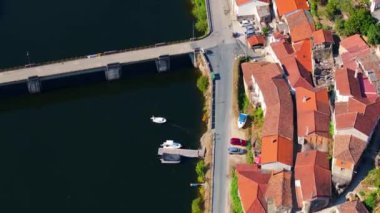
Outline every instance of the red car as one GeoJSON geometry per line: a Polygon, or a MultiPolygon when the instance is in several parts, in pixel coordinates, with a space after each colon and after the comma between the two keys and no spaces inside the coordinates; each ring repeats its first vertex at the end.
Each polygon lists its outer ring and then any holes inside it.
{"type": "Polygon", "coordinates": [[[242,139],[236,138],[231,138],[230,140],[230,144],[233,145],[245,146],[247,145],[247,141],[242,139]]]}

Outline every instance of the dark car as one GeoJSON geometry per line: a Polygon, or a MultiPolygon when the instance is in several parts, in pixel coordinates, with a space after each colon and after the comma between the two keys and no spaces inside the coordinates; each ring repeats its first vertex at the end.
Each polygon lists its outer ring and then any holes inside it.
{"type": "Polygon", "coordinates": [[[234,147],[229,147],[228,150],[229,154],[245,154],[246,152],[245,150],[240,148],[234,147]]]}
{"type": "Polygon", "coordinates": [[[232,145],[245,146],[247,145],[247,141],[239,138],[231,138],[230,140],[230,144],[232,145]]]}

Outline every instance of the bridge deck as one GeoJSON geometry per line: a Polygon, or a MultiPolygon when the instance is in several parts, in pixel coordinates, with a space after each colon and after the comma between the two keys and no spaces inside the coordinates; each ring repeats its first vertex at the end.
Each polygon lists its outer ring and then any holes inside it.
{"type": "Polygon", "coordinates": [[[177,55],[189,53],[193,51],[195,47],[199,47],[201,45],[209,46],[207,43],[207,38],[202,40],[179,43],[136,50],[99,56],[92,58],[84,58],[38,66],[0,72],[0,85],[15,82],[27,80],[30,76],[37,76],[41,77],[54,76],[66,74],[70,74],[81,71],[95,69],[100,67],[104,67],[112,63],[119,63],[124,64],[155,59],[162,55],[177,55]]]}
{"type": "Polygon", "coordinates": [[[158,155],[162,155],[163,153],[172,154],[178,154],[184,157],[196,158],[200,157],[204,157],[205,155],[205,149],[196,150],[186,149],[173,149],[163,148],[159,148],[158,151],[158,155]]]}

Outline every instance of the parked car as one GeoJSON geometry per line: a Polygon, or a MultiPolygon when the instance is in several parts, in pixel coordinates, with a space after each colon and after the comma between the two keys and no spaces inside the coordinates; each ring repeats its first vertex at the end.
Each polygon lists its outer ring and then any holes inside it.
{"type": "Polygon", "coordinates": [[[255,34],[256,33],[252,30],[248,30],[245,32],[246,36],[250,36],[255,34]]]}
{"type": "Polygon", "coordinates": [[[230,155],[235,154],[245,154],[246,152],[245,150],[240,148],[234,147],[229,147],[228,150],[229,154],[232,154],[230,155]]]}
{"type": "Polygon", "coordinates": [[[247,141],[239,138],[231,138],[230,140],[230,144],[233,145],[245,146],[247,145],[247,141]]]}
{"type": "Polygon", "coordinates": [[[252,25],[246,25],[245,28],[247,30],[254,30],[254,26],[252,25]]]}
{"type": "Polygon", "coordinates": [[[242,25],[245,25],[250,24],[250,21],[246,20],[248,19],[244,19],[240,21],[241,26],[242,25]]]}

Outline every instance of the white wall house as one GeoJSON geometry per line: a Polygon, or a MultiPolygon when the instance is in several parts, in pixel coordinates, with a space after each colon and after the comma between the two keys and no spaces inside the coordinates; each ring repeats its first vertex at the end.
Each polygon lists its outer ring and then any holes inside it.
{"type": "Polygon", "coordinates": [[[237,18],[238,19],[249,18],[253,18],[259,21],[260,22],[269,22],[270,20],[270,15],[269,4],[258,0],[249,0],[245,1],[237,0],[232,0],[232,5],[234,13],[237,18]]]}
{"type": "Polygon", "coordinates": [[[265,117],[266,111],[266,106],[263,94],[253,75],[252,76],[252,95],[251,97],[254,102],[256,102],[260,103],[261,107],[263,111],[265,117]]]}

